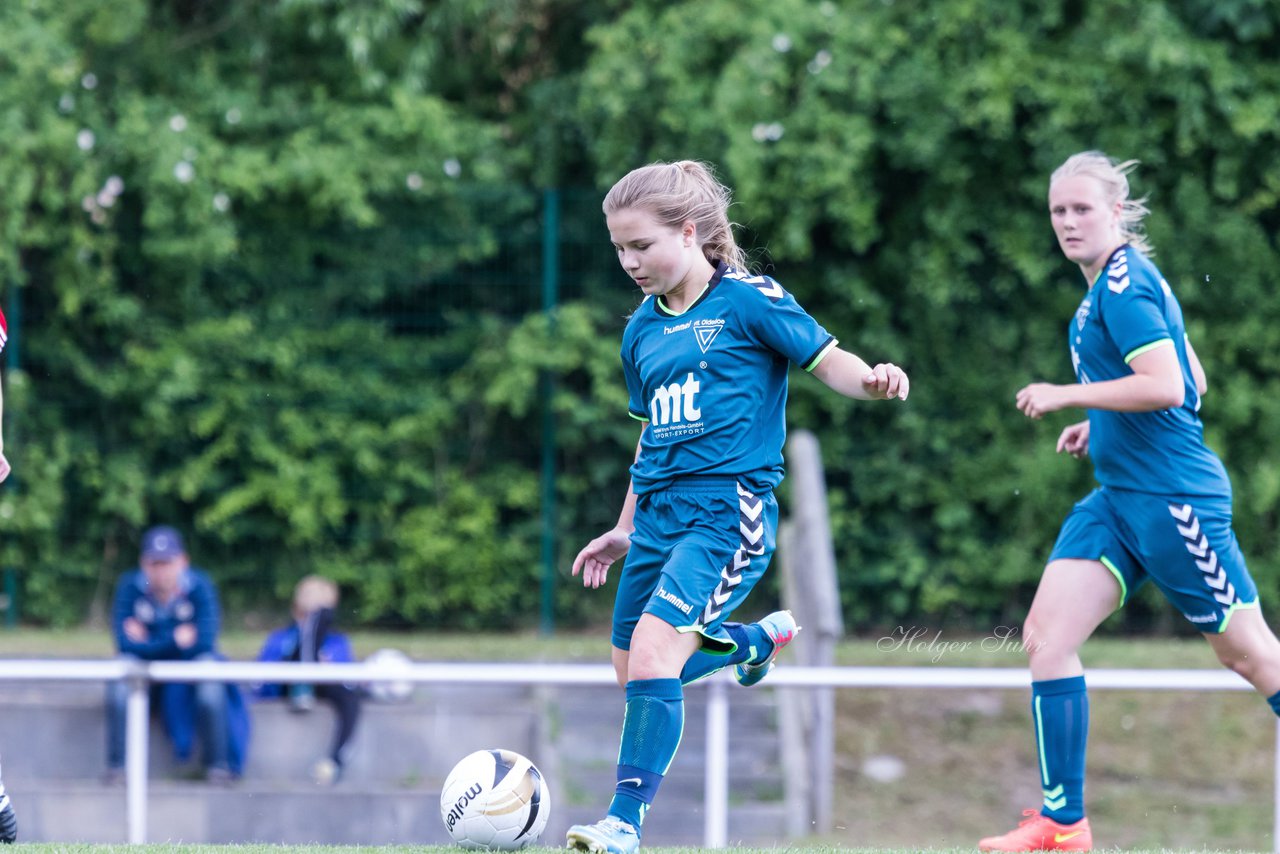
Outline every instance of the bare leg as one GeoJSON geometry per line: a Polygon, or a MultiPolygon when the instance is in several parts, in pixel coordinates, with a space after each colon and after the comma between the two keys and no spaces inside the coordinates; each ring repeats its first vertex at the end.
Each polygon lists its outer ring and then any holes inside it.
{"type": "Polygon", "coordinates": [[[1280,691],[1280,642],[1265,621],[1259,608],[1243,608],[1232,613],[1225,631],[1219,634],[1205,634],[1206,639],[1213,648],[1221,663],[1247,680],[1265,697],[1270,697],[1280,691]]]}
{"type": "Polygon", "coordinates": [[[1043,681],[1083,675],[1083,667],[1078,655],[1079,648],[1120,604],[1120,584],[1100,561],[1071,559],[1052,561],[1044,571],[1024,627],[1024,635],[1033,681],[1043,681]]]}

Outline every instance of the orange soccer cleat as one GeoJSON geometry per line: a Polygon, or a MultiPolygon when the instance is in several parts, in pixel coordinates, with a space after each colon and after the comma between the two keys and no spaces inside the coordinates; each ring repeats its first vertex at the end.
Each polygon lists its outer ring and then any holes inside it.
{"type": "Polygon", "coordinates": [[[979,850],[985,852],[1073,851],[1090,851],[1092,847],[1092,834],[1087,817],[1071,824],[1061,824],[1031,809],[1022,811],[1026,817],[1017,828],[1003,835],[985,838],[979,841],[979,850]]]}

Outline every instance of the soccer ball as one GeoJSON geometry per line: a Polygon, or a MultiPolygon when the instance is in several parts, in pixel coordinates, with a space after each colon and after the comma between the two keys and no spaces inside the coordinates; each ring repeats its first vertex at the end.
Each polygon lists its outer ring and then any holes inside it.
{"type": "Polygon", "coordinates": [[[457,763],[448,775],[441,792],[441,815],[447,830],[455,842],[465,848],[495,850],[517,850],[536,843],[546,826],[550,809],[550,795],[545,781],[537,767],[523,755],[507,749],[493,749],[474,752],[457,763]]]}
{"type": "MultiPolygon", "coordinates": [[[[376,681],[368,683],[368,691],[370,698],[377,702],[390,703],[407,701],[413,695],[414,685],[413,681],[397,679],[393,681],[376,681]]],[[[374,665],[387,672],[387,675],[396,675],[398,671],[406,669],[412,665],[412,660],[404,653],[394,648],[383,648],[375,651],[364,660],[366,664],[374,665]]]]}

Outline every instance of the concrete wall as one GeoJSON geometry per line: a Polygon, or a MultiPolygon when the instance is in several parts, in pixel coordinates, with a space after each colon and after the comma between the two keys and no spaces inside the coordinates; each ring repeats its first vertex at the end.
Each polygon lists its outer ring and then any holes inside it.
{"type": "MultiPolygon", "coordinates": [[[[308,714],[291,713],[280,701],[255,704],[253,741],[244,778],[227,789],[184,778],[187,770],[176,767],[159,724],[152,724],[148,841],[156,842],[215,843],[440,844],[449,842],[439,812],[439,788],[455,761],[475,750],[502,746],[528,755],[542,770],[551,793],[553,810],[542,843],[559,848],[568,825],[599,819],[611,797],[622,707],[621,690],[614,688],[420,686],[404,704],[366,704],[342,781],[328,788],[310,780],[311,765],[326,752],[333,715],[324,703],[308,714]]],[[[101,687],[91,685],[9,685],[0,686],[0,748],[5,782],[18,809],[21,841],[120,843],[126,841],[124,788],[103,784],[105,740],[101,687]]],[[[774,691],[733,689],[730,840],[754,845],[785,841],[774,691]]],[[[645,844],[696,845],[702,841],[703,709],[700,690],[691,692],[681,750],[645,827],[645,844]]]]}

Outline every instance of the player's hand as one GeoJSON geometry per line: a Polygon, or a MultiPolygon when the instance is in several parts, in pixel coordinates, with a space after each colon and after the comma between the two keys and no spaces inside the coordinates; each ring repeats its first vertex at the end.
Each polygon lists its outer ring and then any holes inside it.
{"type": "Polygon", "coordinates": [[[869,399],[898,399],[905,400],[909,392],[909,380],[907,374],[899,367],[891,363],[879,363],[862,379],[863,390],[867,393],[869,399]]]}
{"type": "Polygon", "coordinates": [[[146,642],[149,638],[149,631],[143,623],[135,618],[130,617],[125,619],[122,625],[123,631],[127,639],[135,643],[141,643],[146,642]]]}
{"type": "Polygon", "coordinates": [[[193,646],[196,642],[198,636],[196,626],[189,623],[184,623],[175,627],[173,635],[175,644],[182,649],[187,649],[193,646]]]}
{"type": "Polygon", "coordinates": [[[1065,451],[1078,459],[1082,458],[1088,454],[1090,430],[1090,423],[1088,419],[1074,424],[1070,425],[1063,430],[1059,437],[1057,444],[1057,452],[1061,453],[1065,451]]]}
{"type": "Polygon", "coordinates": [[[630,532],[620,528],[615,528],[589,542],[578,554],[573,564],[572,573],[576,577],[581,571],[584,587],[595,589],[605,584],[608,571],[613,562],[626,555],[630,545],[630,532]]]}
{"type": "Polygon", "coordinates": [[[1016,407],[1030,418],[1039,419],[1046,414],[1060,410],[1066,405],[1064,386],[1046,383],[1031,383],[1016,393],[1016,407]]]}
{"type": "Polygon", "coordinates": [[[3,482],[8,476],[11,470],[11,466],[2,452],[0,452],[0,482],[3,482]]]}

